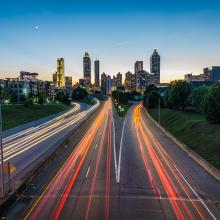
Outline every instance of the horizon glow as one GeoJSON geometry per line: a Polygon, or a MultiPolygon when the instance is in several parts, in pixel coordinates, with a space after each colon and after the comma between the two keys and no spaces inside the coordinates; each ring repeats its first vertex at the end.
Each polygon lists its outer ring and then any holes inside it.
{"type": "Polygon", "coordinates": [[[100,59],[100,73],[105,72],[110,75],[116,75],[119,71],[123,74],[128,71],[134,71],[134,63],[138,60],[144,60],[144,69],[150,70],[150,57],[155,47],[161,56],[161,82],[168,82],[174,79],[182,79],[185,73],[201,74],[204,67],[220,65],[220,43],[219,39],[220,33],[220,3],[216,0],[212,0],[208,2],[204,0],[196,1],[185,0],[180,3],[172,0],[165,1],[159,0],[155,2],[150,0],[128,1],[118,0],[93,1],[65,0],[61,2],[56,0],[34,1],[21,0],[21,1],[10,0],[0,3],[2,7],[0,17],[1,32],[0,39],[1,55],[0,78],[11,77],[16,77],[21,70],[39,73],[39,79],[52,80],[52,75],[56,69],[56,59],[62,56],[65,60],[65,74],[73,77],[75,81],[83,76],[83,65],[82,61],[84,52],[88,51],[92,60],[92,79],[94,79],[94,59],[100,59]]]}

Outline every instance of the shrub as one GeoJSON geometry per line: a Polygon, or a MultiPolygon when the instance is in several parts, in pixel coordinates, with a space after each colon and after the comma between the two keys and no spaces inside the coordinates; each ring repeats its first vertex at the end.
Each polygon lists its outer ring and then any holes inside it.
{"type": "Polygon", "coordinates": [[[201,107],[204,98],[207,93],[208,95],[209,87],[203,86],[192,90],[192,92],[190,96],[191,103],[194,108],[198,111],[201,111],[202,105],[201,107]]]}
{"type": "Polygon", "coordinates": [[[202,110],[204,114],[207,119],[208,120],[213,123],[220,123],[220,83],[217,83],[211,87],[208,92],[205,96],[203,101],[202,104],[202,110]]]}
{"type": "Polygon", "coordinates": [[[168,103],[174,108],[181,108],[184,110],[185,108],[188,104],[188,100],[189,96],[191,93],[191,85],[185,81],[183,80],[175,80],[177,81],[173,81],[170,83],[170,87],[168,91],[168,103]]]}

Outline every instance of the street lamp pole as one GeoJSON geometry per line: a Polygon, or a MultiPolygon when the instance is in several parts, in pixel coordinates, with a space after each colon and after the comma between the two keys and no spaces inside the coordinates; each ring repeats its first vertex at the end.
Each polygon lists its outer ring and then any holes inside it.
{"type": "Polygon", "coordinates": [[[2,103],[3,99],[1,97],[0,104],[0,144],[1,160],[1,196],[3,199],[4,195],[4,160],[3,149],[2,134],[2,103]]]}

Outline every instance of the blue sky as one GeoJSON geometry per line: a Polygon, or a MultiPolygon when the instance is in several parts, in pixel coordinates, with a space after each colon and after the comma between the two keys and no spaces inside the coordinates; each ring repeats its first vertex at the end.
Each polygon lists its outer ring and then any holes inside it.
{"type": "Polygon", "coordinates": [[[20,70],[39,72],[41,79],[51,79],[56,67],[56,57],[65,57],[66,75],[71,75],[76,80],[82,76],[82,57],[85,51],[89,52],[93,61],[97,57],[101,63],[101,71],[113,75],[120,71],[124,73],[129,70],[133,71],[133,65],[136,60],[143,60],[145,69],[149,71],[149,58],[154,48],[157,48],[161,56],[161,77],[163,82],[168,82],[173,79],[182,78],[185,73],[201,74],[203,66],[220,65],[220,2],[213,0],[201,1],[183,0],[176,1],[170,0],[143,0],[129,1],[117,0],[109,1],[105,0],[99,1],[59,0],[40,0],[34,1],[0,0],[1,5],[0,16],[0,46],[1,50],[0,77],[17,76],[20,70]]]}

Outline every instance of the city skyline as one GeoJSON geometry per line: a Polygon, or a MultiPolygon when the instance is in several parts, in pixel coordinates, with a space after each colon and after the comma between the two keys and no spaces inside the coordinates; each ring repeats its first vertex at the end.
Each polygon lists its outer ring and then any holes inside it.
{"type": "MultiPolygon", "coordinates": [[[[55,61],[58,57],[64,57],[66,74],[72,76],[76,82],[83,74],[82,57],[85,51],[89,52],[92,61],[99,59],[100,63],[100,73],[105,72],[110,75],[115,75],[119,72],[124,73],[128,71],[133,71],[135,61],[143,60],[145,70],[150,71],[150,58],[152,51],[156,48],[161,56],[161,82],[168,82],[174,79],[183,79],[186,73],[201,74],[204,66],[220,66],[220,57],[219,53],[220,47],[218,36],[220,31],[218,27],[220,22],[220,3],[214,0],[209,3],[205,1],[186,1],[179,3],[170,0],[165,3],[161,1],[154,3],[150,1],[139,1],[139,5],[132,1],[112,1],[103,2],[99,1],[87,2],[71,1],[65,0],[61,6],[55,1],[45,1],[29,2],[24,0],[19,2],[13,1],[2,3],[2,10],[0,23],[1,27],[0,46],[4,52],[0,56],[1,62],[0,77],[15,77],[22,70],[38,72],[42,79],[51,80],[51,74],[56,70],[55,61]]],[[[94,63],[92,62],[92,82],[94,82],[94,63]]]]}

